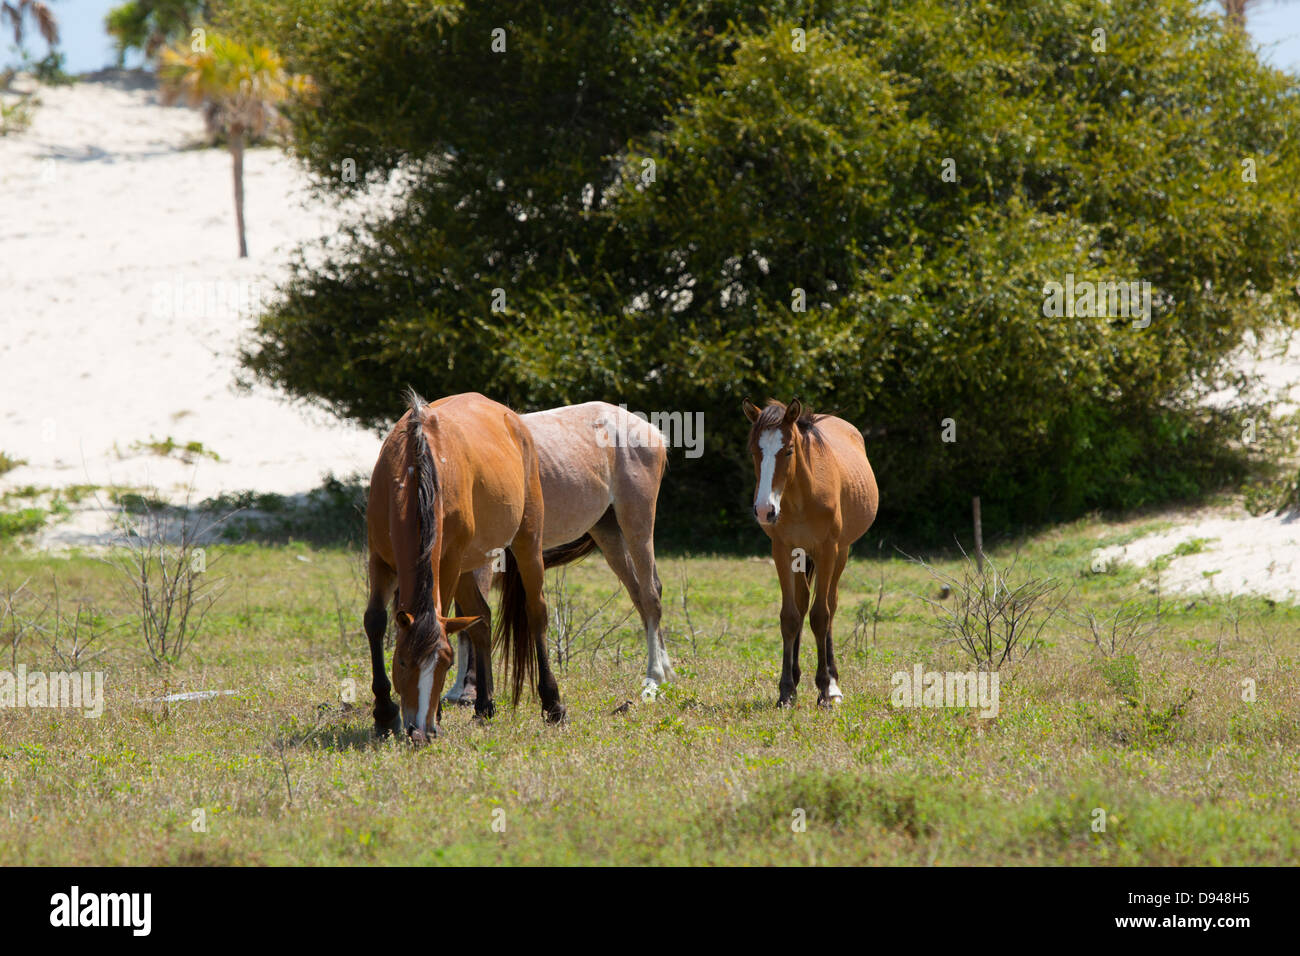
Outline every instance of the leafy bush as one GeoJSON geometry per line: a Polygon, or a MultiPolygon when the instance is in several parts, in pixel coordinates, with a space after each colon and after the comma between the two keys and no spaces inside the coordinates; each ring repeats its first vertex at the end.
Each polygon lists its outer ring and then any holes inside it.
{"type": "Polygon", "coordinates": [[[342,197],[401,170],[407,183],[396,207],[353,222],[339,242],[305,248],[243,358],[251,374],[369,425],[398,415],[397,387],[407,382],[434,394],[478,389],[524,410],[593,398],[627,403],[632,409],[706,411],[707,455],[669,469],[661,518],[669,539],[747,527],[751,476],[740,399],[795,396],[863,426],[881,487],[882,528],[948,538],[979,493],[990,529],[1195,496],[1245,476],[1249,460],[1237,443],[1241,409],[1205,410],[1197,400],[1228,375],[1227,358],[1245,335],[1291,323],[1299,214],[1290,189],[1300,170],[1292,129],[1300,119],[1295,80],[1260,63],[1244,35],[1190,0],[857,2],[571,3],[558,10],[532,3],[355,6],[348,0],[227,0],[223,23],[280,49],[289,68],[316,78],[319,108],[292,112],[298,151],[324,191],[342,197]],[[1073,318],[1045,316],[1045,284],[1075,280],[1150,282],[1150,326],[1129,316],[1073,318]],[[495,29],[504,29],[505,52],[490,50],[495,29]]]}
{"type": "Polygon", "coordinates": [[[40,508],[26,508],[11,512],[0,512],[0,543],[15,538],[20,538],[38,531],[44,526],[48,516],[48,512],[40,508]]]}
{"type": "Polygon", "coordinates": [[[64,86],[74,84],[77,80],[76,76],[66,72],[65,67],[66,59],[65,54],[52,50],[43,58],[30,64],[31,69],[34,75],[42,84],[52,86],[64,86]]]}
{"type": "Polygon", "coordinates": [[[24,95],[9,103],[0,100],[0,136],[8,135],[21,132],[28,128],[32,120],[34,111],[34,105],[37,101],[33,95],[24,95]]]}
{"type": "Polygon", "coordinates": [[[341,479],[332,475],[327,475],[319,487],[303,494],[288,497],[249,491],[222,495],[202,502],[198,509],[209,516],[222,516],[221,538],[230,542],[282,543],[296,541],[318,546],[358,548],[365,544],[365,515],[369,486],[369,477],[358,474],[341,479]]]}
{"type": "Polygon", "coordinates": [[[26,460],[17,458],[0,451],[0,475],[5,474],[17,468],[27,464],[26,460]]]}

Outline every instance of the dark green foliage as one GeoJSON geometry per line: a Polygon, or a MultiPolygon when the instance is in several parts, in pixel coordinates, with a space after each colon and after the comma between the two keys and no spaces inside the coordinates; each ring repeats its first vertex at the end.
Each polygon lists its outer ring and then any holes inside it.
{"type": "Polygon", "coordinates": [[[294,115],[298,150],[325,192],[340,195],[399,174],[409,183],[394,209],[353,225],[331,250],[306,249],[244,358],[252,373],[360,421],[380,425],[397,418],[403,384],[434,395],[477,389],[524,410],[590,399],[707,414],[705,456],[672,460],[660,515],[669,538],[710,534],[759,541],[747,519],[752,483],[740,399],[796,396],[864,427],[882,490],[881,528],[946,538],[968,525],[969,497],[980,493],[990,532],[1098,508],[1128,508],[1199,495],[1243,474],[1239,412],[1204,412],[1195,400],[1225,375],[1224,359],[1246,334],[1292,321],[1300,167],[1291,130],[1300,126],[1294,81],[1260,64],[1242,36],[1188,0],[861,3],[425,4],[339,0],[228,0],[223,21],[278,48],[292,70],[315,76],[320,106],[294,115]],[[1151,282],[1151,326],[1135,329],[1130,318],[1045,318],[1043,283],[1075,278],[1151,282]],[[506,53],[491,52],[493,29],[505,29],[506,53]],[[794,289],[804,290],[808,311],[792,312],[794,289]],[[791,48],[794,29],[806,30],[806,51],[791,48]],[[1245,159],[1254,161],[1257,182],[1242,181],[1245,159]],[[504,289],[505,311],[491,310],[495,288],[504,289]],[[941,440],[950,417],[958,440],[941,440]]]}
{"type": "Polygon", "coordinates": [[[76,82],[76,77],[65,71],[66,57],[63,53],[52,49],[46,56],[29,64],[33,74],[40,83],[47,86],[67,86],[76,82]]]}
{"type": "Polygon", "coordinates": [[[260,494],[251,491],[224,495],[204,501],[198,508],[206,515],[221,521],[220,533],[223,539],[230,542],[282,543],[301,542],[317,547],[341,547],[359,549],[366,543],[365,514],[369,483],[367,476],[355,475],[341,479],[329,474],[319,487],[305,494],[288,497],[275,494],[260,494]]]}

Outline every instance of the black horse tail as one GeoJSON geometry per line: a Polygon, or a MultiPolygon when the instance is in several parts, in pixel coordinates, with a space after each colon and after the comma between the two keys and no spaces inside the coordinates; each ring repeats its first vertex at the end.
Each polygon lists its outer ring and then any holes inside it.
{"type": "Polygon", "coordinates": [[[596,549],[596,543],[589,533],[573,541],[544,551],[543,556],[544,568],[563,566],[582,559],[596,549]]]}
{"type": "Polygon", "coordinates": [[[495,624],[493,639],[505,667],[511,673],[512,689],[512,705],[517,706],[525,683],[531,683],[536,674],[537,665],[527,613],[527,596],[515,556],[511,550],[505,549],[505,569],[503,574],[501,603],[495,624]]]}

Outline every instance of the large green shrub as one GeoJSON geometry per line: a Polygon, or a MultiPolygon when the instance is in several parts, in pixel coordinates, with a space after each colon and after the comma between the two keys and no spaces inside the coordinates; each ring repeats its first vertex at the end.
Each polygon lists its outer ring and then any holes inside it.
{"type": "Polygon", "coordinates": [[[863,426],[882,488],[882,526],[944,536],[965,525],[970,495],[980,493],[990,528],[1195,495],[1240,472],[1238,413],[1201,411],[1197,398],[1219,382],[1242,335],[1289,322],[1297,247],[1297,84],[1259,62],[1244,36],[1186,0],[1030,2],[614,3],[354,4],[346,0],[229,0],[223,22],[279,46],[292,69],[314,75],[320,105],[295,116],[298,150],[324,190],[341,196],[391,175],[407,177],[397,206],[353,225],[327,249],[306,249],[244,358],[253,373],[361,421],[380,425],[400,413],[399,387],[409,382],[430,395],[476,389],[525,409],[600,397],[638,409],[707,412],[707,454],[671,467],[661,520],[682,530],[745,528],[751,484],[740,399],[795,396],[863,426]],[[1150,326],[1129,318],[1045,317],[1044,284],[1075,279],[1151,283],[1150,326]],[[491,51],[495,29],[505,30],[505,52],[491,51]]]}

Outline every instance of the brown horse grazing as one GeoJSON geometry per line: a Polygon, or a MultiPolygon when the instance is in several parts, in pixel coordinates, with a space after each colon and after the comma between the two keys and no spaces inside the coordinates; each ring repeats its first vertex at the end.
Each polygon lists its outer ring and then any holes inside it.
{"type": "MultiPolygon", "coordinates": [[[[508,667],[513,656],[513,691],[516,704],[526,679],[534,673],[546,719],[560,721],[565,713],[546,655],[547,610],[543,592],[542,526],[543,505],[536,453],[530,434],[515,412],[474,392],[447,397],[428,406],[411,391],[408,411],[386,438],[373,473],[367,512],[370,595],[364,621],[372,657],[375,726],[380,735],[403,725],[411,738],[419,742],[439,733],[441,687],[454,658],[449,636],[475,622],[475,618],[445,618],[442,613],[477,569],[497,557],[505,558],[502,609],[496,635],[508,667]],[[391,687],[384,674],[383,640],[387,622],[385,608],[390,599],[394,602],[396,634],[391,687]],[[401,716],[389,696],[394,685],[401,700],[401,716]]],[[[484,630],[478,663],[479,686],[485,690],[475,710],[487,717],[493,712],[490,652],[484,630]]]]}
{"type": "Polygon", "coordinates": [[[812,599],[811,624],[817,643],[817,670],[818,704],[829,707],[842,701],[831,634],[837,602],[838,583],[849,556],[851,545],[871,527],[878,509],[878,489],[860,431],[843,419],[806,412],[797,398],[788,407],[771,399],[762,411],[746,398],[743,408],[752,425],[749,440],[757,482],[752,512],[772,542],[772,552],[782,591],[781,627],[784,644],[779,705],[793,705],[800,674],[798,659],[803,619],[809,608],[809,582],[815,576],[815,594],[812,599]]]}
{"type": "MultiPolygon", "coordinates": [[[[551,568],[579,559],[597,547],[626,590],[643,623],[647,647],[647,669],[642,684],[642,697],[654,700],[660,685],[674,675],[660,629],[662,587],[657,571],[654,550],[654,529],[659,488],[667,466],[667,439],[656,427],[623,407],[601,402],[589,402],[522,415],[522,420],[532,436],[537,450],[545,511],[543,537],[545,567],[551,568]]],[[[487,624],[478,624],[461,635],[461,657],[456,681],[444,700],[466,704],[475,698],[476,670],[470,671],[473,631],[487,624]]],[[[480,594],[457,595],[457,612],[488,618],[486,596],[491,576],[482,571],[477,574],[480,594]]]]}

